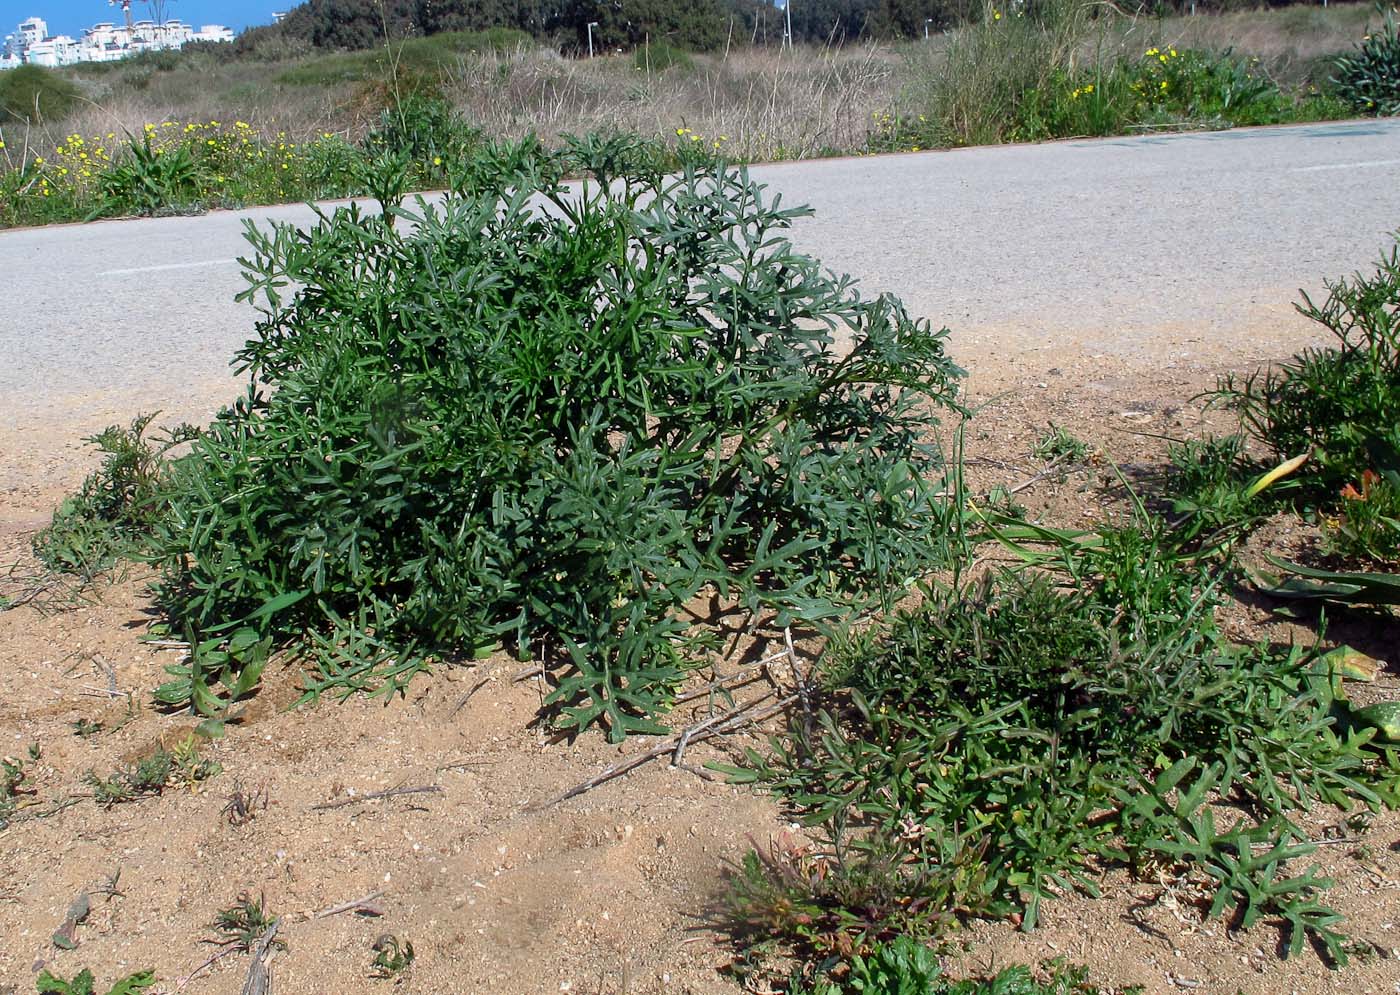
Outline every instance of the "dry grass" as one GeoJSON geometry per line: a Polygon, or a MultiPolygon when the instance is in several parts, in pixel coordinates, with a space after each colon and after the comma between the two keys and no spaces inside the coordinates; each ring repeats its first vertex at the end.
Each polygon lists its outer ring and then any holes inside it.
{"type": "MultiPolygon", "coordinates": [[[[549,142],[561,134],[613,129],[664,137],[685,126],[713,141],[722,135],[732,156],[752,161],[798,158],[864,148],[877,112],[915,113],[934,105],[950,108],[961,132],[982,141],[997,141],[998,102],[1010,77],[1036,79],[1073,50],[1072,60],[1137,53],[1150,46],[1225,49],[1257,57],[1282,82],[1326,76],[1326,58],[1353,46],[1375,15],[1373,6],[1364,3],[1167,18],[1070,19],[1056,37],[1007,46],[1001,53],[1008,65],[986,65],[986,47],[966,44],[957,32],[928,41],[836,49],[809,47],[794,51],[741,47],[693,58],[693,65],[648,72],[623,55],[573,61],[541,48],[463,56],[443,74],[444,92],[490,136],[517,137],[533,131],[549,142]]],[[[67,120],[28,136],[36,149],[69,134],[139,133],[146,121],[247,120],[264,133],[284,131],[295,140],[330,131],[356,138],[374,116],[373,100],[385,91],[371,84],[294,85],[277,77],[307,60],[220,62],[203,56],[161,71],[150,65],[123,65],[77,74],[88,104],[67,120]]]]}
{"type": "Polygon", "coordinates": [[[695,57],[694,69],[677,67],[658,72],[635,68],[631,57],[615,56],[587,61],[567,60],[547,51],[522,51],[506,57],[478,56],[462,60],[447,81],[446,91],[471,119],[492,135],[518,137],[532,131],[549,141],[566,132],[620,130],[648,136],[672,135],[683,126],[714,142],[724,136],[724,147],[742,158],[768,160],[804,157],[862,147],[873,112],[889,106],[899,87],[900,61],[890,48],[872,46],[839,50],[806,49],[795,52],[741,48],[722,55],[695,57]]]}

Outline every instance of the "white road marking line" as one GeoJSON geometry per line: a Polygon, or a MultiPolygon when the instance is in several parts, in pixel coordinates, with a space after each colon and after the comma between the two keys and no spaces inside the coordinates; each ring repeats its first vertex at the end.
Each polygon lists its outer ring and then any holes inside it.
{"type": "Polygon", "coordinates": [[[1375,167],[1395,165],[1400,165],[1400,159],[1390,159],[1386,160],[1375,160],[1310,166],[1306,167],[1297,167],[1290,170],[1292,172],[1306,172],[1375,167]]]}
{"type": "Polygon", "coordinates": [[[237,259],[229,258],[194,262],[111,270],[99,273],[99,277],[133,275],[146,273],[225,265],[235,263],[237,259]]]}

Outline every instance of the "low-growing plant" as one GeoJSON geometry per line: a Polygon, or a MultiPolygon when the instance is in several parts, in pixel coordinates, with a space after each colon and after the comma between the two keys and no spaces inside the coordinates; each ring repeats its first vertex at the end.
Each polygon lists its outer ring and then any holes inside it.
{"type": "Polygon", "coordinates": [[[1038,459],[1051,462],[1081,462],[1088,458],[1093,448],[1061,426],[1050,424],[1045,431],[1032,446],[1031,455],[1038,459]]]}
{"type": "Polygon", "coordinates": [[[1400,32],[1393,9],[1384,11],[1384,19],[1380,27],[1372,29],[1357,48],[1357,52],[1337,58],[1332,81],[1339,95],[1355,113],[1371,115],[1400,115],[1400,32]]]}
{"type": "Polygon", "coordinates": [[[1344,557],[1380,563],[1390,563],[1400,559],[1400,451],[1375,443],[1370,450],[1374,468],[1363,471],[1358,486],[1348,483],[1340,492],[1339,513],[1326,521],[1328,543],[1332,551],[1344,557]]]}
{"type": "MultiPolygon", "coordinates": [[[[52,974],[46,969],[41,971],[37,979],[37,992],[41,995],[95,995],[95,977],[89,969],[84,968],[70,980],[65,980],[52,974]]],[[[153,987],[157,981],[153,971],[141,971],[127,976],[117,981],[107,990],[106,995],[133,995],[153,987]]]]}
{"type": "Polygon", "coordinates": [[[430,662],[506,644],[541,655],[559,675],[546,704],[564,729],[603,725],[611,738],[662,729],[658,720],[707,630],[687,624],[684,608],[701,595],[755,617],[819,624],[861,605],[892,604],[915,575],[947,556],[958,524],[932,431],[939,413],[953,410],[957,370],[944,353],[944,334],[912,319],[893,297],[868,298],[791,247],[782,231],[805,210],[780,207],[744,172],[700,165],[685,151],[679,177],[636,159],[628,138],[576,142],[567,158],[545,154],[537,143],[492,147],[453,168],[453,191],[440,203],[370,214],[353,205],[322,215],[311,230],[249,228],[248,299],[264,302],[256,334],[236,359],[250,379],[246,396],[221,414],[172,468],[171,499],[154,541],[162,608],[195,649],[161,697],[217,713],[256,660],[252,646],[294,644],[311,660],[307,694],[396,691],[430,662]],[[592,177],[578,190],[560,185],[566,169],[592,177]]]}
{"type": "Polygon", "coordinates": [[[481,139],[480,131],[469,126],[447,100],[430,89],[410,88],[381,112],[378,124],[365,136],[364,147],[369,156],[401,156],[415,168],[418,183],[444,180],[451,170],[472,157],[481,139]]]}
{"type": "Polygon", "coordinates": [[[153,148],[150,133],[139,139],[131,139],[124,157],[118,161],[102,176],[93,208],[86,221],[105,216],[134,214],[148,216],[197,212],[200,208],[198,201],[201,190],[194,156],[189,147],[183,144],[166,151],[153,148]]]}
{"type": "Polygon", "coordinates": [[[976,914],[986,909],[979,849],[969,848],[944,865],[918,860],[922,848],[916,839],[893,837],[876,842],[868,838],[853,847],[838,834],[825,849],[784,834],[770,841],[766,849],[753,848],[730,874],[723,908],[717,909],[716,922],[743,945],[766,945],[778,941],[808,960],[819,963],[832,958],[847,958],[897,936],[931,936],[960,916],[976,914]]]}
{"type": "MultiPolygon", "coordinates": [[[[956,864],[961,853],[980,851],[979,898],[960,905],[1036,925],[1041,902],[1072,889],[1096,895],[1098,866],[1173,866],[1201,883],[1211,895],[1209,913],[1253,921],[1264,914],[1281,923],[1294,953],[1311,937],[1336,964],[1346,959],[1335,913],[1318,902],[1329,882],[1311,870],[1290,870],[1314,849],[1293,814],[1318,801],[1348,809],[1393,806],[1400,800],[1400,758],[1369,731],[1339,721],[1339,691],[1330,664],[1305,649],[1233,645],[1212,618],[1220,599],[1218,565],[1203,552],[1179,547],[1173,530],[1139,510],[1137,522],[1089,535],[1020,527],[1051,550],[1028,560],[1060,577],[1062,587],[1043,572],[997,570],[964,589],[929,590],[924,603],[830,650],[824,676],[835,697],[813,725],[800,724],[766,756],[754,750],[740,779],[767,781],[833,839],[910,839],[911,873],[956,864]],[[1228,798],[1250,814],[1221,831],[1210,809],[1215,798],[1228,798]]],[[[956,908],[924,911],[933,925],[956,908]]],[[[997,534],[1014,547],[1016,534],[1009,525],[997,534]]]]}
{"type": "Polygon", "coordinates": [[[1141,988],[1104,989],[1090,983],[1087,970],[1055,961],[1044,964],[1038,974],[1025,965],[1007,967],[990,978],[951,979],[945,976],[934,952],[928,946],[908,937],[898,937],[893,940],[875,944],[867,954],[857,954],[841,965],[845,975],[839,980],[832,980],[829,973],[815,980],[798,974],[789,979],[787,990],[792,995],[1140,995],[1141,988]]]}
{"type": "Polygon", "coordinates": [[[5,827],[18,809],[20,798],[24,795],[33,793],[34,789],[29,783],[26,759],[16,757],[6,756],[0,758],[0,828],[5,827]]]}
{"type": "Polygon", "coordinates": [[[86,477],[78,492],[64,501],[55,512],[51,524],[34,536],[33,549],[37,558],[49,568],[89,578],[113,565],[118,559],[131,557],[140,552],[163,508],[162,490],[168,450],[192,438],[194,431],[184,426],[153,440],[147,432],[158,413],[137,416],[128,427],[112,426],[85,441],[97,447],[102,459],[98,469],[86,477]]]}
{"type": "Polygon", "coordinates": [[[92,788],[95,801],[105,808],[162,793],[167,787],[183,784],[196,784],[214,777],[222,771],[221,765],[210,759],[201,757],[195,737],[191,734],[170,750],[160,747],[148,756],[103,778],[90,769],[85,776],[86,783],[92,788]]]}
{"type": "Polygon", "coordinates": [[[1313,452],[1305,478],[1330,501],[1344,486],[1360,481],[1366,470],[1375,470],[1377,446],[1384,451],[1400,451],[1400,326],[1400,244],[1381,257],[1376,273],[1326,283],[1327,297],[1318,305],[1306,293],[1297,309],[1305,317],[1327,329],[1336,340],[1330,348],[1309,348],[1285,363],[1241,377],[1232,374],[1222,380],[1211,398],[1238,410],[1244,430],[1283,458],[1313,452]]]}
{"type": "Polygon", "coordinates": [[[392,934],[384,934],[377,938],[371,949],[375,953],[370,970],[371,976],[380,979],[391,979],[400,980],[416,959],[413,944],[392,934]]]}
{"type": "MultiPolygon", "coordinates": [[[[254,898],[247,892],[241,892],[230,906],[218,910],[210,926],[217,934],[215,938],[207,941],[219,946],[231,947],[248,953],[278,918],[267,910],[264,896],[254,898]]],[[[273,941],[281,950],[286,947],[279,941],[273,941]]]]}

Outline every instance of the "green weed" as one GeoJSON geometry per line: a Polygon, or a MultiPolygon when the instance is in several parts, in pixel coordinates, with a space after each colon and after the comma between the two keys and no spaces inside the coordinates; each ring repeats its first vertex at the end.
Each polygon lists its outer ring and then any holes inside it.
{"type": "Polygon", "coordinates": [[[163,507],[162,489],[166,470],[165,456],[171,448],[192,439],[193,431],[184,426],[155,441],[146,435],[156,413],[137,416],[129,427],[113,426],[85,441],[97,447],[102,456],[100,467],[86,478],[78,492],[60,505],[49,526],[37,534],[32,542],[35,555],[47,568],[90,578],[113,565],[118,559],[131,557],[139,553],[163,507]]]}
{"type": "MultiPolygon", "coordinates": [[[[219,946],[230,946],[247,953],[278,918],[268,911],[263,896],[254,899],[247,891],[239,894],[233,904],[217,911],[214,919],[210,925],[217,935],[215,939],[208,941],[219,946]]],[[[279,941],[275,941],[281,950],[285,947],[279,941]]]]}
{"type": "MultiPolygon", "coordinates": [[[[46,969],[41,971],[37,979],[37,992],[41,995],[94,995],[95,991],[94,985],[95,979],[91,971],[85,968],[70,980],[66,981],[52,974],[46,969]]],[[[134,995],[154,986],[156,982],[155,974],[151,971],[142,971],[130,975],[116,982],[107,990],[106,995],[134,995]]]]}
{"type": "Polygon", "coordinates": [[[1079,463],[1087,459],[1092,452],[1092,447],[1087,443],[1079,439],[1062,427],[1051,424],[1032,446],[1031,455],[1037,459],[1052,462],[1062,462],[1079,463]]]}
{"type": "MultiPolygon", "coordinates": [[[[799,976],[790,979],[787,990],[794,995],[1115,995],[1114,991],[1090,984],[1086,970],[1054,962],[1044,965],[1039,977],[1024,965],[1010,966],[991,978],[955,980],[944,976],[934,952],[924,945],[906,936],[876,944],[869,953],[852,957],[846,965],[846,975],[840,982],[824,978],[813,981],[799,976]]],[[[1137,995],[1139,988],[1123,989],[1119,995],[1137,995]]]]}
{"type": "Polygon", "coordinates": [[[1326,283],[1327,297],[1318,305],[1306,294],[1297,311],[1328,330],[1336,340],[1332,347],[1307,349],[1288,362],[1242,377],[1231,375],[1223,379],[1211,399],[1238,410],[1244,431],[1284,458],[1312,451],[1305,477],[1315,493],[1331,498],[1345,486],[1360,481],[1367,470],[1376,470],[1376,451],[1400,451],[1400,425],[1395,417],[1400,408],[1400,246],[1394,246],[1382,257],[1375,273],[1326,283]]]}
{"type": "Polygon", "coordinates": [[[390,934],[385,934],[378,937],[372,947],[375,956],[371,964],[371,976],[380,979],[399,979],[414,962],[415,954],[412,943],[390,934]]]}
{"type": "Polygon", "coordinates": [[[196,739],[191,735],[170,750],[161,747],[149,756],[104,778],[90,770],[85,777],[86,783],[92,788],[94,800],[104,808],[137,800],[142,797],[161,794],[167,787],[182,784],[196,784],[216,776],[223,770],[217,762],[200,756],[196,739]]]}

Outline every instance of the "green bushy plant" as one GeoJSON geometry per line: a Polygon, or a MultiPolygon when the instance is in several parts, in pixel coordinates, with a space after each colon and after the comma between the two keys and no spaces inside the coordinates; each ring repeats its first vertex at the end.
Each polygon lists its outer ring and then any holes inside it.
{"type": "Polygon", "coordinates": [[[200,186],[194,155],[186,144],[167,150],[155,149],[148,134],[129,142],[126,156],[113,164],[101,178],[98,201],[87,220],[103,216],[134,214],[149,216],[173,213],[188,213],[197,209],[200,186]]]}
{"type": "Polygon", "coordinates": [[[1232,375],[1222,380],[1211,399],[1238,409],[1244,430],[1283,458],[1313,451],[1305,476],[1331,501],[1342,487],[1360,481],[1366,470],[1374,470],[1376,450],[1400,451],[1400,267],[1400,246],[1393,246],[1373,274],[1360,274],[1326,283],[1327,297],[1318,305],[1306,293],[1297,308],[1302,315],[1326,329],[1335,338],[1332,347],[1307,349],[1286,363],[1242,377],[1232,375]]]}
{"type": "Polygon", "coordinates": [[[403,157],[413,165],[424,181],[446,177],[450,168],[467,160],[472,156],[481,137],[480,131],[468,125],[448,102],[431,88],[420,85],[410,87],[381,112],[377,125],[367,133],[363,145],[371,156],[403,157]]]}
{"type": "Polygon", "coordinates": [[[28,64],[0,73],[0,125],[17,122],[40,123],[54,123],[63,119],[81,97],[77,86],[56,71],[28,64]]]}
{"type": "Polygon", "coordinates": [[[1400,115],[1400,31],[1393,11],[1386,11],[1382,25],[1367,35],[1355,53],[1337,58],[1332,79],[1338,95],[1357,113],[1380,115],[1400,115]]]}
{"type": "Polygon", "coordinates": [[[86,477],[78,492],[65,500],[55,512],[50,525],[35,535],[32,546],[36,557],[48,568],[90,577],[121,559],[138,554],[164,506],[162,491],[169,449],[191,439],[193,430],[184,425],[156,439],[147,434],[156,413],[137,416],[129,426],[112,426],[85,441],[96,446],[102,458],[98,469],[86,477]]]}
{"type": "Polygon", "coordinates": [[[1294,953],[1311,937],[1336,963],[1346,960],[1335,914],[1317,900],[1329,883],[1310,869],[1296,875],[1289,867],[1312,852],[1292,814],[1317,802],[1374,808],[1399,801],[1395,751],[1373,745],[1372,734],[1338,721],[1338,692],[1326,664],[1305,650],[1231,645],[1212,619],[1220,598],[1213,562],[1177,548],[1173,531],[1140,513],[1141,522],[1076,538],[1022,525],[1022,535],[1039,535],[1053,551],[1033,562],[1055,568],[1065,587],[1038,573],[997,571],[964,590],[932,590],[921,607],[903,612],[834,653],[825,671],[835,705],[765,755],[753,751],[740,779],[770,782],[835,844],[859,847],[863,840],[902,839],[912,872],[956,866],[968,851],[980,851],[974,899],[919,911],[934,925],[946,914],[1020,915],[1026,928],[1035,926],[1041,902],[1070,889],[1096,895],[1096,869],[1107,862],[1138,868],[1167,864],[1208,884],[1212,913],[1281,920],[1294,953]],[[1252,815],[1225,830],[1215,825],[1208,805],[1213,796],[1239,800],[1252,815]]]}
{"type": "MultiPolygon", "coordinates": [[[[296,644],[312,658],[307,691],[395,690],[433,659],[473,653],[506,642],[560,669],[549,704],[564,728],[603,724],[615,740],[657,724],[702,632],[684,621],[683,608],[704,594],[737,611],[814,623],[891,597],[946,549],[954,515],[942,493],[943,457],[927,439],[939,411],[951,410],[957,371],[944,354],[944,338],[887,296],[870,300],[793,249],[781,233],[803,210],[777,207],[744,172],[690,165],[676,178],[637,164],[625,138],[579,143],[567,161],[530,145],[494,148],[454,168],[454,191],[441,203],[372,215],[352,206],[322,214],[310,230],[249,228],[248,299],[264,302],[256,334],[236,359],[251,380],[245,397],[222,413],[172,468],[171,502],[155,541],[162,607],[195,647],[228,639],[296,644]],[[558,181],[566,170],[589,172],[596,180],[572,192],[558,181]]],[[[195,688],[212,683],[198,652],[166,690],[166,701],[217,707],[195,688]]],[[[237,680],[238,662],[221,661],[222,681],[237,680]]]]}

